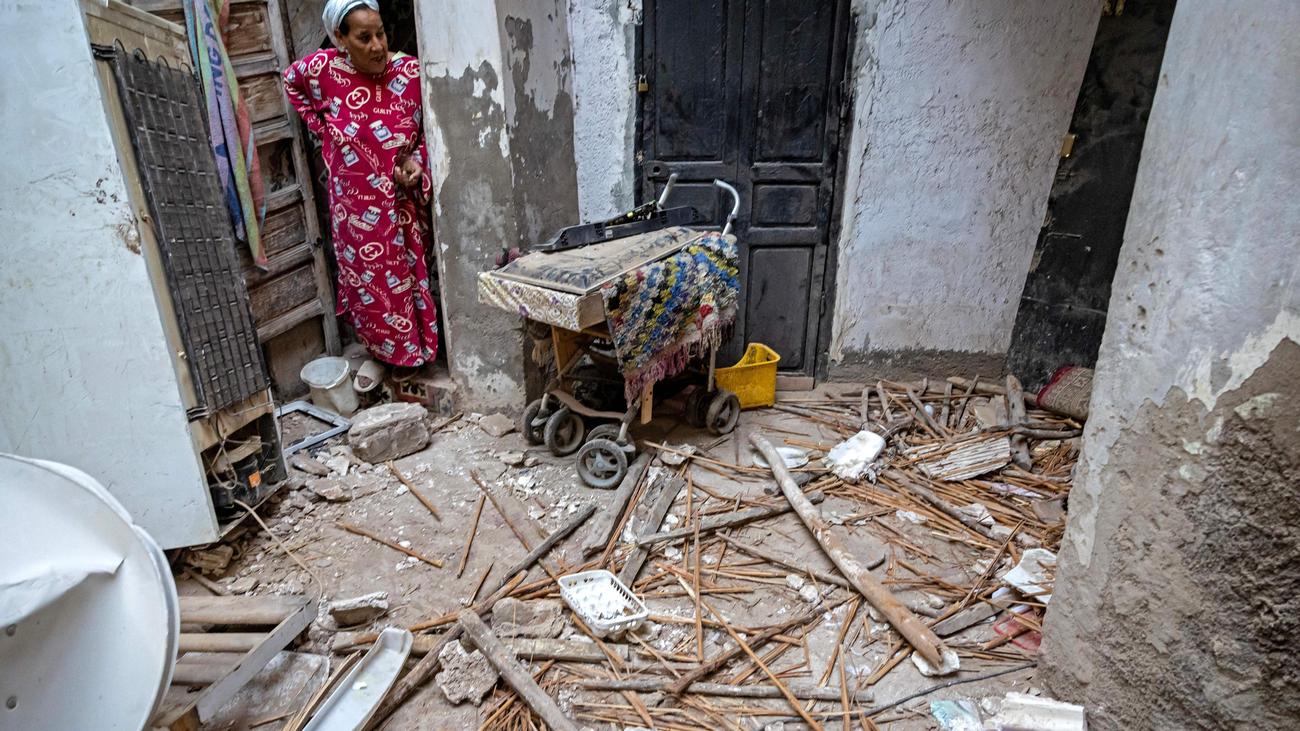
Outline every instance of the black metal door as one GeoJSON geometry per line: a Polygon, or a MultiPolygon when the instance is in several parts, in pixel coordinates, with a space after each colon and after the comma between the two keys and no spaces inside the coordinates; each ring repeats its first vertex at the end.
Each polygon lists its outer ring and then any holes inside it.
{"type": "Polygon", "coordinates": [[[655,0],[646,3],[642,36],[641,71],[645,81],[641,96],[639,153],[643,199],[657,192],[672,173],[679,174],[671,203],[696,206],[709,220],[721,221],[730,200],[710,183],[715,177],[733,183],[743,196],[736,229],[741,247],[742,300],[734,336],[722,356],[735,359],[746,342],[764,342],[782,355],[782,371],[812,375],[815,368],[817,335],[825,301],[825,278],[838,152],[848,21],[847,0],[655,0]]]}

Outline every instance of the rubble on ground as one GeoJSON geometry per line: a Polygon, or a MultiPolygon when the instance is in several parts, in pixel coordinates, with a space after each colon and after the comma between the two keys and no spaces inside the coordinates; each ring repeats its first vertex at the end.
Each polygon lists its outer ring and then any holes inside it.
{"type": "MultiPolygon", "coordinates": [[[[350,654],[374,641],[373,622],[415,628],[415,643],[406,676],[425,705],[456,724],[495,729],[527,727],[534,700],[504,682],[481,651],[452,638],[465,608],[488,620],[490,631],[569,718],[588,727],[772,727],[840,724],[847,697],[854,726],[930,717],[931,700],[992,697],[1027,689],[1053,576],[1051,560],[1060,543],[1080,423],[1031,406],[1013,423],[1003,384],[956,382],[879,383],[782,396],[773,408],[745,413],[737,433],[721,437],[681,430],[673,417],[632,431],[651,465],[619,493],[581,488],[572,461],[525,443],[512,422],[499,438],[488,431],[494,415],[449,423],[435,448],[414,452],[390,468],[375,456],[383,437],[328,442],[291,466],[311,478],[302,492],[279,496],[266,520],[282,542],[320,578],[327,594],[346,597],[386,590],[385,611],[312,625],[305,649],[350,654]],[[893,625],[899,616],[875,606],[830,558],[743,436],[756,434],[799,455],[788,475],[844,550],[940,640],[941,666],[928,663],[893,625]],[[562,600],[554,578],[595,569],[611,570],[648,607],[649,617],[633,630],[600,635],[562,600]],[[832,472],[824,457],[846,442],[844,470],[832,472]],[[1013,437],[1022,437],[1030,469],[1011,460],[1013,437]],[[954,679],[971,685],[927,696],[923,690],[954,679]],[[576,521],[594,500],[607,520],[576,521]],[[534,556],[517,576],[506,575],[524,556],[534,556]],[[551,549],[542,542],[570,528],[551,549]]],[[[217,584],[234,593],[299,593],[316,581],[255,525],[228,540],[238,548],[215,573],[237,577],[217,584]]],[[[386,700],[402,715],[407,707],[394,690],[386,700]]],[[[226,556],[203,553],[201,560],[216,568],[226,556]]]]}
{"type": "Polygon", "coordinates": [[[329,604],[327,611],[338,627],[347,627],[370,623],[387,613],[390,607],[387,593],[381,591],[355,597],[334,601],[329,604]]]}
{"type": "Polygon", "coordinates": [[[499,677],[498,673],[477,649],[468,653],[459,642],[450,642],[438,656],[443,670],[435,676],[435,681],[449,702],[456,704],[468,701],[478,706],[496,684],[499,677]]]}
{"type": "Polygon", "coordinates": [[[348,443],[357,458],[369,463],[381,463],[406,456],[422,449],[429,444],[430,436],[426,422],[427,412],[423,406],[413,403],[395,402],[373,407],[354,414],[348,434],[348,443]]]}

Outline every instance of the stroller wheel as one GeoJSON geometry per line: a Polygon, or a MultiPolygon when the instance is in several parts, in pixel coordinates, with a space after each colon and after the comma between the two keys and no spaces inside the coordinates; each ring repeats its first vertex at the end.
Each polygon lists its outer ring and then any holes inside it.
{"type": "Polygon", "coordinates": [[[686,397],[684,415],[688,425],[697,428],[705,427],[710,394],[702,387],[697,387],[686,397]]]}
{"type": "Polygon", "coordinates": [[[585,425],[580,417],[572,412],[567,408],[562,407],[547,419],[543,433],[543,440],[545,444],[555,456],[563,457],[574,453],[582,444],[585,433],[585,425]]]}
{"type": "Polygon", "coordinates": [[[738,397],[732,392],[725,390],[718,390],[709,403],[706,418],[706,425],[710,432],[716,435],[721,435],[729,433],[734,429],[739,420],[741,409],[738,397]]]}
{"type": "Polygon", "coordinates": [[[609,489],[618,485],[627,474],[628,467],[627,456],[623,448],[613,441],[606,439],[595,439],[587,442],[579,451],[576,461],[577,473],[584,483],[593,488],[600,489],[609,489]]]}
{"type": "Polygon", "coordinates": [[[525,441],[532,445],[542,444],[544,440],[544,429],[549,413],[542,413],[542,399],[537,399],[528,404],[520,420],[519,429],[525,441]]]}
{"type": "Polygon", "coordinates": [[[604,423],[590,430],[586,438],[587,443],[599,439],[604,439],[619,445],[630,461],[635,455],[636,451],[635,443],[630,437],[624,441],[620,441],[618,437],[621,427],[619,423],[604,423]]]}

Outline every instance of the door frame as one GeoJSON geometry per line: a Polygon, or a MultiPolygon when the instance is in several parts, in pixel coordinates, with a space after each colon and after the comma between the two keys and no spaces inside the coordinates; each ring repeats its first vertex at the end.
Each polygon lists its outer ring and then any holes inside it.
{"type": "MultiPolygon", "coordinates": [[[[832,59],[832,66],[839,64],[839,84],[828,87],[828,96],[838,108],[834,116],[827,115],[827,135],[833,133],[827,149],[828,164],[835,166],[831,178],[832,191],[824,252],[820,264],[815,249],[810,280],[822,282],[821,295],[815,315],[810,312],[809,323],[817,328],[816,336],[806,340],[812,351],[806,354],[803,371],[788,374],[795,377],[811,377],[818,381],[826,380],[829,368],[829,346],[832,333],[838,264],[839,238],[841,233],[845,184],[856,87],[852,73],[859,20],[849,0],[831,0],[837,7],[836,35],[843,34],[842,59],[832,59]]],[[[633,152],[634,197],[637,203],[647,199],[647,176],[643,169],[650,121],[647,117],[648,95],[635,90],[643,75],[651,84],[655,83],[650,54],[654,31],[647,19],[655,17],[656,0],[644,0],[643,13],[634,37],[634,82],[632,86],[636,110],[633,152]]],[[[745,124],[742,120],[737,123],[736,135],[745,124]]],[[[742,9],[740,16],[747,19],[749,13],[742,9]]],[[[747,4],[750,0],[726,0],[747,4]]],[[[750,87],[741,82],[742,93],[750,87]]],[[[741,312],[738,323],[743,324],[744,318],[741,312]]],[[[742,307],[746,304],[742,293],[742,307]]]]}

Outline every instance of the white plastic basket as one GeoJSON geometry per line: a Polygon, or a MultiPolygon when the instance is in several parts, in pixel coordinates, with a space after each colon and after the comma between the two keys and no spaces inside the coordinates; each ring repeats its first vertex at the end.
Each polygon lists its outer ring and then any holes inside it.
{"type": "Polygon", "coordinates": [[[642,601],[634,594],[611,572],[604,570],[593,570],[559,577],[558,582],[562,597],[569,606],[597,636],[603,638],[638,626],[648,617],[648,610],[642,601]]]}

